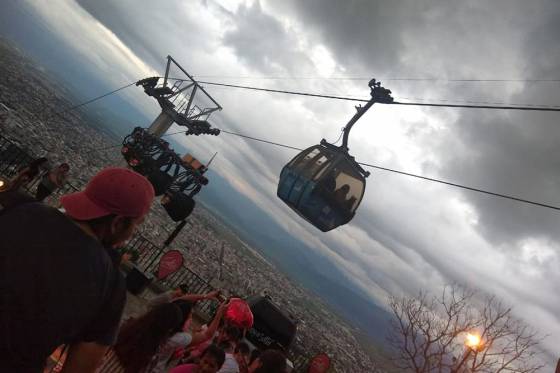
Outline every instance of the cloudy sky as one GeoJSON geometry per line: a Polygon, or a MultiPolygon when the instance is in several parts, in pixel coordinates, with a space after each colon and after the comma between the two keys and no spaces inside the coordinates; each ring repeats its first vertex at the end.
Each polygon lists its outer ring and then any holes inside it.
{"type": "MultiPolygon", "coordinates": [[[[538,81],[560,79],[560,4],[556,1],[457,1],[221,0],[115,1],[103,0],[28,0],[27,5],[62,42],[88,61],[87,70],[96,71],[109,87],[117,87],[145,76],[161,75],[168,53],[201,80],[368,98],[368,79],[380,79],[398,101],[455,102],[471,101],[516,104],[559,105],[560,82],[538,81]],[[509,81],[456,82],[457,79],[502,80],[509,81]],[[402,80],[398,78],[429,78],[434,80],[402,80]]],[[[363,203],[352,223],[324,235],[300,219],[276,198],[276,186],[281,168],[296,153],[224,134],[218,137],[180,138],[201,160],[220,152],[212,168],[236,190],[271,217],[275,224],[306,245],[313,254],[334,264],[352,285],[383,306],[389,295],[414,294],[421,288],[436,291],[444,284],[456,282],[493,293],[514,306],[515,314],[548,336],[544,345],[548,353],[557,356],[560,337],[560,299],[559,212],[372,169],[363,203]]],[[[376,105],[356,125],[350,137],[351,152],[360,161],[560,206],[560,156],[556,150],[560,136],[559,113],[409,107],[376,105]]],[[[207,86],[208,90],[225,109],[211,117],[214,126],[302,148],[324,139],[335,141],[346,121],[353,115],[355,103],[245,91],[207,86]]],[[[129,91],[126,96],[151,118],[157,113],[157,106],[138,91],[129,91]]]]}

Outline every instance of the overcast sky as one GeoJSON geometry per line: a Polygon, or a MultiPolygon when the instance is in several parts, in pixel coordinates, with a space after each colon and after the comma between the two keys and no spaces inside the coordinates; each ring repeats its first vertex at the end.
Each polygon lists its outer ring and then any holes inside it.
{"type": "MultiPolygon", "coordinates": [[[[560,3],[556,1],[393,1],[285,0],[281,1],[193,0],[185,1],[29,0],[30,5],[68,45],[81,53],[111,86],[117,87],[142,77],[162,74],[166,57],[169,53],[190,72],[204,80],[368,98],[367,80],[377,78],[401,101],[469,101],[528,104],[559,105],[560,83],[519,81],[531,79],[560,79],[560,3]],[[508,82],[452,82],[447,79],[508,79],[508,82]],[[402,81],[388,78],[435,78],[439,81],[402,81]]],[[[287,231],[336,264],[354,285],[364,290],[379,304],[385,304],[388,295],[414,294],[420,289],[438,291],[443,284],[457,282],[493,293],[514,306],[514,313],[549,336],[544,345],[549,354],[557,355],[560,336],[559,212],[375,170],[369,178],[365,197],[352,223],[325,235],[301,220],[275,196],[280,169],[296,153],[224,134],[219,136],[181,139],[201,159],[208,159],[216,151],[220,152],[212,167],[236,189],[268,213],[287,231]]],[[[356,160],[560,206],[560,155],[556,149],[560,135],[559,113],[406,107],[375,105],[356,125],[350,137],[350,148],[356,160]]],[[[218,127],[300,147],[308,147],[324,138],[333,142],[354,112],[354,103],[209,87],[209,91],[225,109],[212,117],[212,123],[218,127]]],[[[157,114],[157,107],[138,91],[127,93],[151,116],[157,114]]]]}

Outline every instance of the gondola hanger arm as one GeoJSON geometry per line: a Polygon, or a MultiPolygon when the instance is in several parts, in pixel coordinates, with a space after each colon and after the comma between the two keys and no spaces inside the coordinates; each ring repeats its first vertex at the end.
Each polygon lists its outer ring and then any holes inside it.
{"type": "Polygon", "coordinates": [[[364,106],[356,106],[357,111],[344,128],[343,142],[341,146],[342,150],[348,151],[348,140],[349,134],[353,126],[367,111],[375,103],[383,103],[388,104],[393,103],[394,99],[391,95],[391,91],[381,86],[381,82],[377,82],[376,79],[372,79],[368,84],[370,88],[370,92],[371,98],[364,106]]]}

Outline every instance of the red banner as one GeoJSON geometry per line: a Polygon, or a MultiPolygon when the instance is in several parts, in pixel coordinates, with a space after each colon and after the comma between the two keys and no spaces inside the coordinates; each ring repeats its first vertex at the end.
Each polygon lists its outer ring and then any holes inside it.
{"type": "Polygon", "coordinates": [[[325,353],[321,353],[321,354],[316,355],[311,361],[309,365],[308,372],[309,373],[326,373],[330,367],[330,358],[325,353]]]}
{"type": "Polygon", "coordinates": [[[180,269],[183,264],[183,256],[181,252],[177,250],[170,250],[162,256],[159,262],[159,266],[157,276],[158,279],[161,280],[180,269]]]}

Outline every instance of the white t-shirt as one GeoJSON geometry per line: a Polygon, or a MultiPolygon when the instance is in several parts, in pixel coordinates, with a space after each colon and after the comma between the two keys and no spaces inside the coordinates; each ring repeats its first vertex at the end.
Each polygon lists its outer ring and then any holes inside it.
{"type": "Polygon", "coordinates": [[[234,356],[230,353],[226,353],[225,359],[224,363],[222,367],[218,372],[219,373],[239,373],[239,367],[237,362],[234,356]]]}
{"type": "Polygon", "coordinates": [[[154,357],[151,364],[149,369],[146,369],[146,373],[165,373],[167,370],[167,364],[170,359],[175,351],[179,348],[184,348],[188,346],[191,342],[192,338],[191,334],[182,331],[175,334],[170,338],[159,348],[158,353],[154,357]]]}

